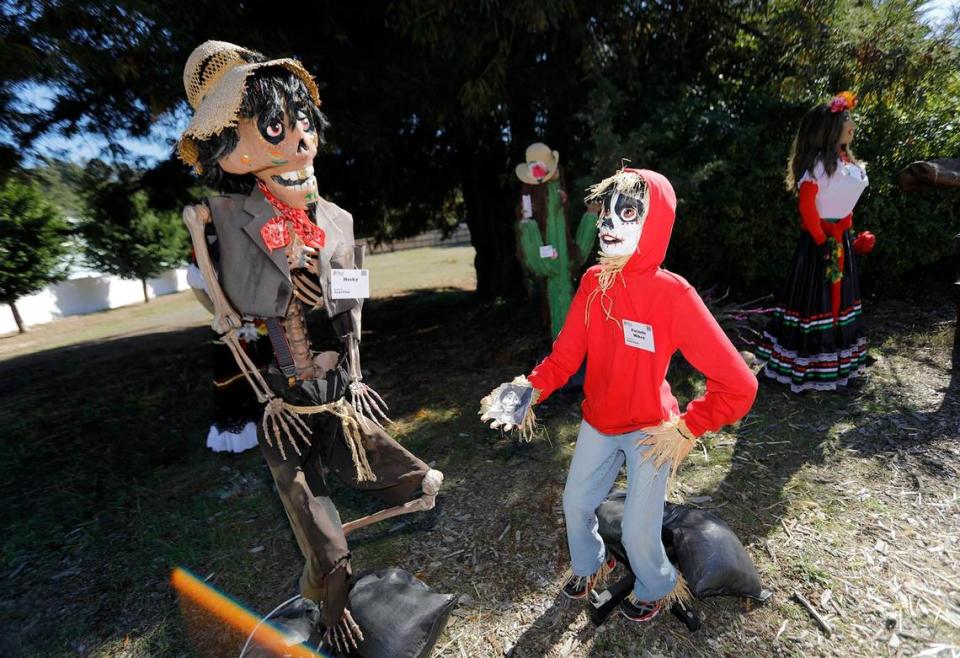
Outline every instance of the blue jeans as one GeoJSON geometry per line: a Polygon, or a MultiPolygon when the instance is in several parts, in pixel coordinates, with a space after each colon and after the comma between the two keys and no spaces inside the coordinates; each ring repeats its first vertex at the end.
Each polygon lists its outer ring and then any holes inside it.
{"type": "Polygon", "coordinates": [[[626,463],[628,485],[622,527],[622,541],[636,579],[633,594],[642,601],[655,601],[669,593],[677,581],[677,572],[667,557],[661,539],[662,518],[669,469],[666,465],[658,470],[649,462],[643,460],[647,446],[637,447],[636,442],[646,436],[640,430],[618,435],[606,435],[599,432],[586,422],[582,421],[563,496],[563,503],[573,574],[580,576],[589,576],[597,571],[605,559],[605,548],[598,531],[597,508],[612,489],[621,466],[626,463]]]}

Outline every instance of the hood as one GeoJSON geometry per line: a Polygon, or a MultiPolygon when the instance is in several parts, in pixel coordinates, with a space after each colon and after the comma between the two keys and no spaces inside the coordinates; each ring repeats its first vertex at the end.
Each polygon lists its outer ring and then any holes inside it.
{"type": "Polygon", "coordinates": [[[661,266],[665,258],[675,220],[676,196],[672,186],[665,176],[655,171],[642,169],[637,171],[647,182],[649,200],[649,211],[645,220],[636,250],[625,268],[635,271],[644,271],[657,269],[661,266]]]}

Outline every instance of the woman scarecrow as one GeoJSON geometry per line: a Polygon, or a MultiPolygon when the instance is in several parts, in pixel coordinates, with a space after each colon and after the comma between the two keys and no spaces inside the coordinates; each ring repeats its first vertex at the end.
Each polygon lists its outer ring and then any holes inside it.
{"type": "Polygon", "coordinates": [[[432,507],[443,477],[394,441],[382,428],[378,419],[387,420],[382,399],[362,380],[359,357],[363,292],[362,248],[355,247],[351,214],[319,196],[312,164],[326,124],[314,79],[295,59],[266,60],[261,54],[227,43],[208,40],[190,55],[183,73],[186,96],[195,113],[178,146],[180,157],[214,186],[230,192],[184,210],[199,267],[214,308],[213,329],[221,335],[265,410],[257,437],[306,562],[299,584],[304,597],[320,603],[327,642],[345,652],[362,640],[362,633],[346,607],[350,561],[346,533],[384,518],[432,507]],[[326,468],[351,488],[367,491],[394,507],[343,526],[323,478],[326,468]],[[263,374],[239,344],[237,331],[248,320],[263,321],[276,357],[263,374]],[[312,352],[304,313],[323,308],[343,345],[343,352],[312,352]],[[208,244],[216,242],[217,263],[212,261],[208,244]]]}
{"type": "Polygon", "coordinates": [[[515,174],[522,183],[520,204],[518,208],[519,222],[517,226],[520,257],[525,266],[533,275],[545,278],[552,339],[556,339],[562,327],[572,299],[574,276],[590,254],[596,238],[597,204],[592,204],[580,219],[575,235],[575,239],[571,239],[566,213],[567,197],[559,164],[559,153],[542,143],[534,143],[526,148],[526,162],[516,165],[515,174]]]}
{"type": "Polygon", "coordinates": [[[857,101],[851,92],[843,92],[829,102],[812,107],[803,118],[792,148],[786,179],[787,187],[798,192],[802,229],[780,298],[759,347],[758,356],[766,362],[764,372],[768,377],[789,385],[795,394],[807,390],[835,390],[862,375],[865,367],[867,342],[862,317],[859,278],[855,255],[869,253],[876,240],[868,231],[852,240],[852,210],[869,183],[864,164],[857,162],[850,146],[856,129],[851,113],[857,101]]]}
{"type": "Polygon", "coordinates": [[[584,598],[616,566],[599,535],[596,510],[612,488],[622,465],[626,464],[628,485],[622,529],[623,541],[637,583],[620,609],[632,621],[652,620],[665,604],[690,596],[682,577],[668,560],[660,537],[667,478],[687,455],[700,435],[742,418],[751,407],[758,386],[755,378],[690,284],[661,267],[674,223],[676,198],[668,179],[650,170],[623,169],[590,188],[587,202],[601,201],[599,233],[602,254],[599,265],[589,268],[582,278],[565,323],[549,355],[528,375],[501,386],[481,402],[481,418],[496,427],[530,432],[534,425],[531,404],[544,401],[587,360],[582,422],[563,497],[563,502],[572,567],[561,589],[569,598],[584,598]],[[677,350],[707,378],[706,394],[690,403],[682,415],[665,377],[672,356],[677,350]],[[533,394],[519,396],[525,409],[499,413],[504,389],[525,390],[533,394]]]}

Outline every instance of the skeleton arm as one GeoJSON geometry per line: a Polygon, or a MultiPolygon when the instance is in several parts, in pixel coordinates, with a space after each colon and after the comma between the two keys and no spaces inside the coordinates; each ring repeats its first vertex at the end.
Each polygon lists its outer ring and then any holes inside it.
{"type": "Polygon", "coordinates": [[[389,409],[385,402],[377,392],[363,382],[359,348],[361,329],[361,307],[357,306],[333,318],[333,324],[344,345],[347,358],[348,374],[351,382],[349,386],[350,400],[359,415],[365,420],[368,420],[383,428],[381,421],[392,422],[386,413],[389,409]]]}
{"type": "Polygon", "coordinates": [[[262,423],[267,440],[272,446],[271,438],[276,439],[281,455],[285,458],[283,438],[287,438],[299,455],[300,451],[293,436],[296,432],[309,446],[309,440],[306,435],[310,431],[300,418],[285,409],[281,400],[276,397],[255,364],[240,344],[236,331],[243,324],[240,315],[230,304],[219,283],[205,239],[204,228],[212,219],[207,205],[197,205],[184,207],[183,218],[191,237],[198,267],[207,285],[207,293],[213,305],[213,329],[230,350],[242,373],[249,383],[259,402],[267,404],[262,423]]]}
{"type": "Polygon", "coordinates": [[[242,324],[241,317],[231,306],[220,286],[207,245],[204,233],[205,225],[212,221],[209,209],[203,204],[185,206],[183,213],[183,219],[189,232],[193,245],[198,267],[207,285],[207,293],[214,306],[212,328],[216,333],[222,335],[233,329],[239,328],[242,324]]]}

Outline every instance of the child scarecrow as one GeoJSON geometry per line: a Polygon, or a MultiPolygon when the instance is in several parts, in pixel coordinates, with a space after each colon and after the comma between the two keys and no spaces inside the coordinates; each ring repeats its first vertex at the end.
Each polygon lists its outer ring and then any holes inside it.
{"type": "Polygon", "coordinates": [[[443,477],[392,439],[379,423],[387,419],[385,403],[362,379],[359,352],[363,291],[362,249],[354,243],[352,215],[319,195],[312,165],[326,125],[314,79],[295,59],[267,60],[262,54],[228,43],[208,40],[191,53],[184,70],[186,96],[195,113],[178,144],[179,155],[212,185],[227,193],[183,210],[198,262],[214,311],[213,327],[230,350],[265,410],[257,437],[306,562],[299,584],[304,597],[321,604],[327,643],[345,652],[362,640],[362,632],[346,607],[351,558],[345,535],[359,527],[400,514],[432,508],[443,477]],[[327,469],[348,486],[367,491],[393,507],[343,526],[323,476],[327,469]],[[265,323],[276,360],[262,373],[239,345],[237,331],[249,319],[265,323]],[[304,314],[315,309],[324,310],[343,346],[343,353],[312,351],[304,314]],[[211,259],[209,244],[215,242],[218,259],[211,259]]]}
{"type": "Polygon", "coordinates": [[[521,260],[528,271],[546,281],[552,339],[556,339],[563,324],[572,299],[574,276],[590,254],[596,238],[597,212],[596,204],[592,204],[581,218],[572,241],[566,215],[567,197],[559,164],[559,153],[542,143],[534,143],[526,148],[526,162],[517,165],[515,171],[517,178],[522,182],[521,197],[518,213],[520,220],[517,226],[519,248],[521,260]]]}
{"type": "Polygon", "coordinates": [[[752,406],[758,383],[689,282],[661,267],[674,223],[676,198],[668,179],[650,170],[623,169],[590,188],[587,202],[601,201],[599,235],[602,253],[600,263],[585,272],[552,352],[528,375],[502,385],[481,402],[481,420],[492,420],[492,427],[531,432],[535,421],[531,405],[545,400],[587,361],[581,426],[563,497],[563,502],[572,567],[561,589],[570,598],[584,598],[615,566],[598,532],[597,508],[611,490],[622,465],[626,464],[628,484],[622,528],[623,543],[636,579],[634,590],[620,608],[630,621],[649,621],[667,604],[690,595],[682,577],[668,560],[660,537],[667,482],[701,435],[742,418],[752,406]],[[707,378],[706,394],[691,402],[682,414],[665,378],[671,358],[677,350],[707,378]],[[523,409],[514,406],[505,414],[497,403],[507,388],[515,391],[523,409]],[[524,397],[516,391],[525,389],[531,394],[524,397]]]}

